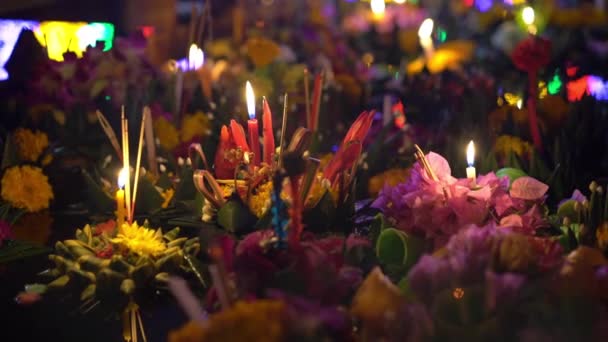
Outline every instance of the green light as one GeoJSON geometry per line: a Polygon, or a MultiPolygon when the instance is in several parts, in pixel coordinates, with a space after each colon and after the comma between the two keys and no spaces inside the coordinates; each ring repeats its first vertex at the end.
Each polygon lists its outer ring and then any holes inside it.
{"type": "Polygon", "coordinates": [[[554,95],[559,93],[562,87],[562,83],[558,75],[556,73],[548,84],[547,87],[549,94],[554,95]]]}
{"type": "Polygon", "coordinates": [[[105,100],[109,101],[111,98],[109,95],[106,95],[105,98],[105,100]]]}
{"type": "Polygon", "coordinates": [[[447,32],[445,30],[441,29],[439,29],[438,32],[438,38],[440,42],[445,42],[447,38],[447,32]]]}
{"type": "Polygon", "coordinates": [[[97,33],[97,40],[104,41],[104,51],[107,51],[111,49],[113,45],[113,41],[115,30],[114,25],[109,23],[95,22],[87,24],[92,30],[97,33]]]}

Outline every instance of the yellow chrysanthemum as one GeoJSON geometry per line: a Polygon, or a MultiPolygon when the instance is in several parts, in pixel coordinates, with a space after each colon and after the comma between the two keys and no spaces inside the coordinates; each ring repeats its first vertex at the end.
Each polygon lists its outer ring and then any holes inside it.
{"type": "Polygon", "coordinates": [[[409,174],[409,169],[396,168],[392,168],[370,178],[368,185],[368,192],[370,196],[375,197],[385,185],[394,186],[400,183],[405,181],[409,174]]]}
{"type": "Polygon", "coordinates": [[[178,330],[174,331],[169,334],[169,342],[198,342],[203,341],[207,342],[224,341],[265,341],[270,342],[277,341],[281,341],[284,334],[283,323],[281,319],[284,313],[284,303],[274,300],[259,300],[252,302],[238,302],[231,308],[220,312],[212,316],[209,321],[205,326],[198,326],[194,323],[188,324],[178,330]]]}
{"type": "Polygon", "coordinates": [[[253,213],[259,218],[263,216],[271,206],[271,195],[273,188],[273,182],[266,182],[256,188],[255,192],[250,198],[249,203],[249,207],[252,213],[253,213]]]}
{"type": "Polygon", "coordinates": [[[249,57],[252,61],[256,67],[262,67],[268,65],[276,59],[280,53],[280,47],[273,41],[268,39],[262,38],[252,38],[247,41],[247,53],[249,57]]]}
{"type": "Polygon", "coordinates": [[[202,111],[198,111],[192,115],[187,115],[182,119],[181,132],[181,142],[187,142],[191,141],[195,137],[203,137],[208,135],[210,127],[209,122],[209,118],[202,111]]]}
{"type": "Polygon", "coordinates": [[[518,137],[506,135],[500,135],[496,140],[494,147],[495,152],[504,156],[508,155],[511,152],[515,153],[518,157],[527,156],[532,151],[532,147],[529,143],[524,141],[518,137]]]}
{"type": "Polygon", "coordinates": [[[179,143],[179,134],[177,130],[173,124],[163,117],[158,117],[154,122],[154,131],[156,136],[159,140],[162,147],[167,150],[173,150],[179,143]]]}
{"type": "Polygon", "coordinates": [[[39,131],[35,131],[23,128],[17,128],[13,134],[14,141],[18,155],[23,160],[33,162],[37,161],[44,150],[48,147],[49,143],[47,135],[44,133],[39,131]]]}
{"type": "Polygon", "coordinates": [[[16,208],[24,209],[28,212],[36,212],[48,208],[51,200],[54,198],[53,192],[47,177],[40,168],[26,165],[13,167],[7,170],[2,178],[1,183],[2,188],[1,193],[2,198],[16,208]]]}
{"type": "Polygon", "coordinates": [[[136,221],[131,224],[125,223],[120,227],[117,237],[112,239],[112,243],[118,244],[124,247],[130,251],[138,255],[148,257],[155,257],[161,254],[166,248],[160,229],[156,231],[138,225],[136,221]]]}

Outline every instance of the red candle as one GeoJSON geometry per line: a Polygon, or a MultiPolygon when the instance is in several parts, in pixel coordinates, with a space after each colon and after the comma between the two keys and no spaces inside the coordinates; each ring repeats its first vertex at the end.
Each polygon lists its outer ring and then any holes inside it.
{"type": "Polygon", "coordinates": [[[275,146],[274,136],[271,111],[267,102],[265,98],[263,100],[263,129],[264,151],[264,156],[263,161],[269,165],[273,165],[275,146]]]}
{"type": "Polygon", "coordinates": [[[234,120],[231,120],[230,125],[232,135],[234,142],[236,146],[241,148],[244,152],[249,152],[249,146],[248,146],[244,130],[242,126],[234,120]]]}
{"type": "Polygon", "coordinates": [[[249,146],[250,145],[253,156],[253,160],[252,162],[254,166],[258,166],[260,163],[260,153],[259,132],[259,128],[257,119],[249,119],[248,122],[249,146]]]}
{"type": "Polygon", "coordinates": [[[257,120],[255,117],[255,98],[251,84],[248,80],[246,83],[246,98],[247,106],[249,117],[248,124],[249,144],[251,148],[251,152],[253,153],[253,159],[252,163],[254,166],[258,166],[261,160],[259,138],[259,128],[257,120]]]}

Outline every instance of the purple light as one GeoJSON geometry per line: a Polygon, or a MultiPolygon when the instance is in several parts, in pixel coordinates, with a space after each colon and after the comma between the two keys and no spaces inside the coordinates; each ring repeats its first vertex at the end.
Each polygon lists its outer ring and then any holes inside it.
{"type": "Polygon", "coordinates": [[[475,0],[475,5],[477,9],[481,12],[486,12],[491,9],[491,8],[493,5],[493,1],[491,0],[475,0]]]}
{"type": "Polygon", "coordinates": [[[0,81],[7,80],[9,77],[8,71],[4,69],[5,64],[7,63],[11,56],[17,41],[23,29],[35,30],[39,25],[39,23],[34,21],[16,20],[10,20],[0,19],[0,81]]]}
{"type": "Polygon", "coordinates": [[[587,84],[590,95],[594,97],[599,101],[608,101],[608,81],[604,81],[601,77],[590,75],[587,79],[587,84]]]}

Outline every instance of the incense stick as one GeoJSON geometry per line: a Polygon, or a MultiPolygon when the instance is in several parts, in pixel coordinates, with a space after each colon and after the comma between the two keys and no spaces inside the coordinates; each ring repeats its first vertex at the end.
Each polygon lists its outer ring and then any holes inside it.
{"type": "Polygon", "coordinates": [[[131,209],[130,168],[129,147],[128,126],[128,122],[125,117],[124,106],[122,106],[121,111],[121,115],[123,142],[123,165],[125,172],[127,176],[125,182],[125,197],[127,213],[127,217],[129,224],[132,222],[131,209]]]}
{"type": "Polygon", "coordinates": [[[146,116],[145,129],[145,142],[148,160],[148,169],[151,170],[153,175],[156,176],[158,172],[156,157],[156,148],[154,136],[153,125],[150,108],[146,106],[144,109],[144,116],[146,116]]]}
{"type": "Polygon", "coordinates": [[[428,162],[424,153],[421,149],[416,143],[414,146],[416,150],[415,156],[420,162],[429,175],[431,179],[435,180],[433,181],[438,181],[438,177],[436,175],[428,162]]]}
{"type": "Polygon", "coordinates": [[[284,146],[286,130],[287,115],[288,103],[288,95],[286,92],[284,95],[284,101],[283,112],[282,123],[280,139],[280,146],[279,151],[278,166],[279,170],[282,166],[282,163],[284,151],[284,146]]]}
{"type": "Polygon", "coordinates": [[[132,198],[133,196],[132,205],[132,209],[131,211],[134,216],[136,202],[138,185],[140,172],[141,160],[143,146],[144,130],[145,130],[146,118],[145,111],[142,115],[142,118],[139,138],[137,155],[135,172],[134,183],[134,188],[132,198]]]}
{"type": "Polygon", "coordinates": [[[110,141],[110,142],[112,146],[115,150],[119,158],[122,160],[123,158],[122,152],[115,133],[111,126],[103,114],[98,110],[97,109],[96,114],[99,122],[103,130],[110,141]]]}

